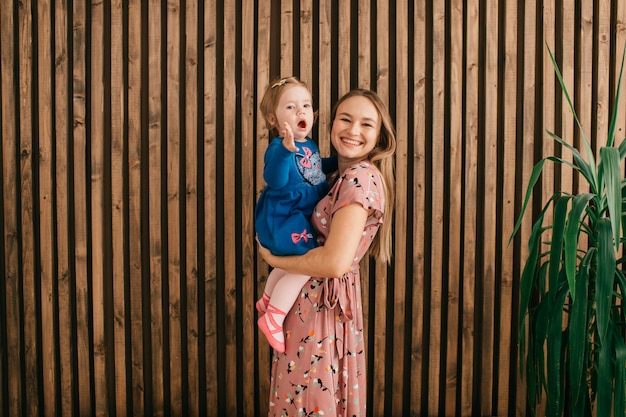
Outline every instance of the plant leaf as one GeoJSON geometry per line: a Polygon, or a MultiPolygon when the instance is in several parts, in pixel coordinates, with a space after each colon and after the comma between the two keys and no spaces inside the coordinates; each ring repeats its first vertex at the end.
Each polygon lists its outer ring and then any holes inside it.
{"type": "Polygon", "coordinates": [[[580,399],[579,396],[586,390],[586,380],[583,376],[583,369],[585,369],[585,356],[587,341],[587,314],[588,300],[587,296],[589,281],[589,270],[591,261],[595,250],[591,249],[581,261],[575,283],[576,287],[577,298],[572,304],[571,315],[569,321],[569,331],[570,381],[574,403],[578,403],[580,399]]]}
{"type": "MultiPolygon", "coordinates": [[[[547,349],[547,382],[548,416],[558,417],[562,414],[563,408],[563,402],[565,387],[562,383],[565,368],[562,363],[564,356],[562,351],[563,337],[562,327],[563,313],[563,306],[568,293],[567,285],[561,285],[558,287],[551,287],[550,292],[555,294],[552,298],[555,303],[545,304],[550,306],[546,310],[547,316],[543,319],[550,324],[546,329],[547,349]]],[[[542,320],[538,316],[537,320],[542,320]]]]}
{"type": "Polygon", "coordinates": [[[611,222],[614,244],[617,250],[620,243],[621,217],[622,207],[621,192],[622,194],[621,185],[620,158],[618,149],[613,147],[602,147],[600,150],[600,167],[602,174],[606,195],[609,215],[611,222]]]}
{"type": "Polygon", "coordinates": [[[614,136],[618,114],[619,108],[619,100],[621,89],[621,84],[624,66],[624,61],[626,54],[626,44],[622,56],[622,60],[620,69],[620,73],[618,78],[618,82],[615,95],[613,111],[612,113],[607,139],[607,146],[613,146],[614,136]]]}
{"type": "MultiPolygon", "coordinates": [[[[553,216],[552,237],[550,247],[548,278],[549,280],[549,288],[557,288],[558,276],[561,269],[561,260],[563,249],[564,232],[566,221],[567,207],[571,196],[565,196],[560,198],[556,203],[553,216]]],[[[556,295],[556,291],[550,291],[554,298],[556,295]]]]}
{"type": "Polygon", "coordinates": [[[611,221],[607,218],[601,218],[598,223],[598,255],[596,285],[596,299],[597,309],[596,314],[598,330],[601,345],[607,344],[607,331],[609,326],[612,295],[612,291],[614,283],[616,263],[615,262],[615,254],[611,229],[611,221]]]}
{"type": "Polygon", "coordinates": [[[517,232],[521,224],[524,215],[534,187],[538,180],[541,174],[543,167],[545,163],[545,159],[542,159],[534,166],[530,177],[521,211],[512,233],[509,239],[509,244],[514,236],[517,232]]]}
{"type": "Polygon", "coordinates": [[[615,353],[616,357],[615,372],[615,411],[614,416],[626,417],[626,345],[622,335],[617,330],[612,333],[614,333],[615,353]]]}
{"type": "Polygon", "coordinates": [[[597,416],[610,416],[611,414],[612,405],[613,379],[614,379],[612,361],[613,341],[613,337],[608,337],[604,343],[599,348],[599,355],[597,365],[598,380],[597,381],[597,394],[596,398],[597,416]]]}
{"type": "Polygon", "coordinates": [[[564,246],[565,250],[564,254],[566,273],[570,292],[573,300],[575,300],[575,282],[577,255],[577,251],[579,230],[579,226],[582,216],[588,203],[595,195],[588,193],[583,193],[574,197],[571,210],[569,212],[564,240],[564,246]]]}
{"type": "MultiPolygon", "coordinates": [[[[563,80],[562,76],[555,59],[553,54],[546,42],[547,48],[556,74],[571,111],[578,127],[586,149],[588,160],[589,166],[595,166],[595,159],[589,141],[586,136],[576,112],[573,104],[569,94],[563,80]]],[[[594,174],[595,181],[594,179],[593,183],[597,184],[597,179],[594,174]]]]}

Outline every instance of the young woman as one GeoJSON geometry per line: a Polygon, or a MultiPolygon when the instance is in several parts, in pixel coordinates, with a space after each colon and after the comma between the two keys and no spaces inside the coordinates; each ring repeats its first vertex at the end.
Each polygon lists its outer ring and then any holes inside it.
{"type": "Polygon", "coordinates": [[[359,262],[371,245],[373,255],[380,260],[389,262],[391,255],[391,224],[395,184],[393,163],[396,141],[393,125],[388,110],[377,94],[368,90],[353,90],[342,97],[335,106],[332,113],[331,142],[338,156],[338,174],[331,186],[331,191],[317,204],[311,219],[322,245],[298,256],[276,256],[260,245],[259,252],[269,265],[294,273],[311,276],[283,323],[286,349],[284,353],[275,353],[272,365],[269,416],[295,415],[366,416],[366,367],[359,267],[359,262]]]}

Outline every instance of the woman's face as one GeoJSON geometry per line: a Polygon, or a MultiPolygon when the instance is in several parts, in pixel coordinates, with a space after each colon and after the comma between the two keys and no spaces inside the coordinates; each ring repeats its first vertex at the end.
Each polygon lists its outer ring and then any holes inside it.
{"type": "Polygon", "coordinates": [[[331,130],[331,141],[338,154],[344,161],[357,162],[367,158],[378,142],[382,123],[380,116],[375,106],[368,98],[361,96],[354,96],[347,99],[338,106],[331,130]]]}

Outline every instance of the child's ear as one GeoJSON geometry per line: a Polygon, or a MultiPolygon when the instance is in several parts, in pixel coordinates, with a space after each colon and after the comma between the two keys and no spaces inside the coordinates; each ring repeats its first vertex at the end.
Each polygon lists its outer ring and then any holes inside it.
{"type": "Polygon", "coordinates": [[[268,114],[267,117],[267,121],[270,126],[275,127],[276,127],[277,123],[277,120],[274,114],[268,114]]]}

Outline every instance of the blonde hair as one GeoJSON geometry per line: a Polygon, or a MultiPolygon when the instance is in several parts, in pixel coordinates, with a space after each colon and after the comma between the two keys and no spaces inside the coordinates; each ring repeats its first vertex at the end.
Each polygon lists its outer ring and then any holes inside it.
{"type": "MultiPolygon", "coordinates": [[[[272,136],[270,137],[275,137],[279,136],[279,128],[269,121],[269,116],[274,115],[280,99],[285,90],[294,86],[301,86],[310,91],[306,83],[293,76],[275,79],[271,82],[266,89],[260,104],[260,110],[264,118],[266,127],[272,136]]],[[[317,118],[318,112],[314,110],[314,124],[317,118]]]]}
{"type": "Polygon", "coordinates": [[[380,172],[383,182],[383,188],[385,195],[384,220],[372,243],[371,250],[376,258],[384,262],[390,263],[392,255],[392,219],[395,203],[395,180],[394,155],[396,148],[396,138],[393,123],[387,107],[378,94],[370,90],[356,89],[348,92],[337,101],[332,110],[331,119],[334,122],[338,107],[346,100],[352,97],[360,96],[369,99],[376,108],[382,121],[378,142],[368,157],[380,172]]]}

